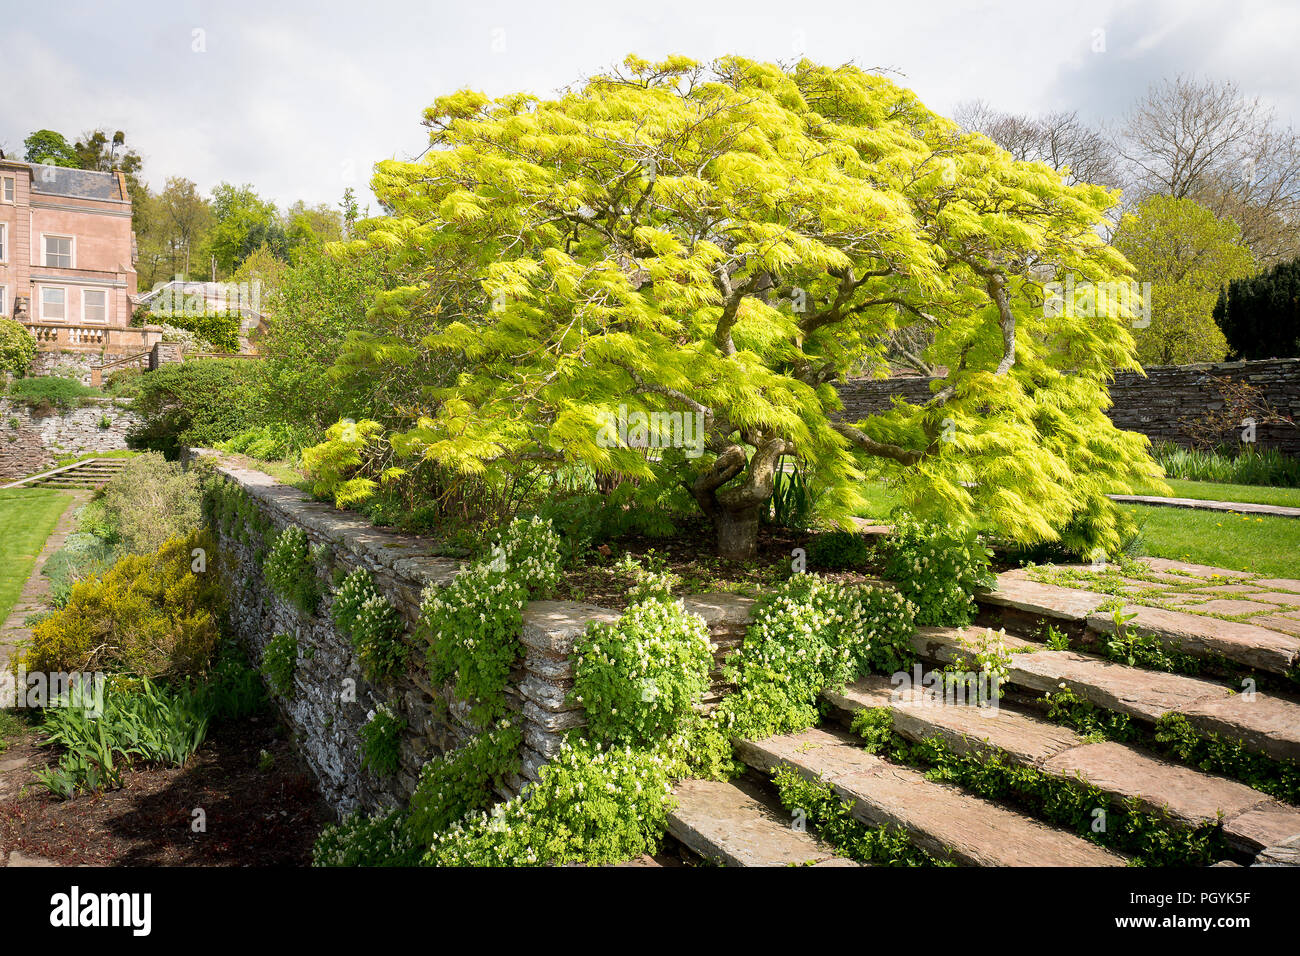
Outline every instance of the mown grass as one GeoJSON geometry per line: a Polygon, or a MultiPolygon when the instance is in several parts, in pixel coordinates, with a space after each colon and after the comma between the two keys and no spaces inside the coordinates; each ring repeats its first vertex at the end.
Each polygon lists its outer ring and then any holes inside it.
{"type": "MultiPolygon", "coordinates": [[[[1194,499],[1300,507],[1300,488],[1259,486],[1172,479],[1166,479],[1166,483],[1173,489],[1173,496],[1194,499]]],[[[1141,494],[1159,494],[1153,490],[1142,490],[1141,494]]]]}
{"type": "Polygon", "coordinates": [[[1300,578],[1300,519],[1222,513],[1161,506],[1122,506],[1143,523],[1140,552],[1146,555],[1257,573],[1275,577],[1300,578]]]}
{"type": "Polygon", "coordinates": [[[67,495],[53,489],[22,489],[0,490],[0,624],[6,619],[14,606],[44,544],[72,499],[67,495]]]}

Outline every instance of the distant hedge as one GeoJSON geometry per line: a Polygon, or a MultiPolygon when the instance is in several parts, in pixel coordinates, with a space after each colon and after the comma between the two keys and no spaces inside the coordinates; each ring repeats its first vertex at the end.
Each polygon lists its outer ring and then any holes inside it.
{"type": "Polygon", "coordinates": [[[133,324],[165,324],[191,332],[197,337],[210,343],[216,351],[234,353],[239,351],[239,340],[242,318],[240,312],[202,312],[183,310],[158,313],[142,307],[133,317],[133,324]]]}
{"type": "Polygon", "coordinates": [[[142,376],[132,408],[142,420],[126,434],[130,447],[158,451],[170,459],[178,457],[181,447],[209,447],[265,422],[266,373],[261,361],[234,359],[198,359],[179,364],[164,365],[142,376]]]}
{"type": "Polygon", "coordinates": [[[1223,331],[1236,359],[1290,358],[1300,356],[1300,259],[1280,263],[1256,276],[1232,281],[1221,292],[1212,315],[1223,331]]]}

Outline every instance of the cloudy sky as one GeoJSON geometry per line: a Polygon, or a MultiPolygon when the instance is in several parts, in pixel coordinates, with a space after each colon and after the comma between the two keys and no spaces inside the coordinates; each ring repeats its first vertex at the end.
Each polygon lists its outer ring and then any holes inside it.
{"type": "Polygon", "coordinates": [[[1235,79],[1247,93],[1262,95],[1288,122],[1300,126],[1300,4],[1292,0],[1089,2],[940,0],[647,0],[643,3],[576,0],[444,0],[280,3],[275,0],[142,0],[134,3],[3,0],[6,84],[11,94],[0,98],[0,147],[21,158],[23,139],[34,129],[53,128],[72,138],[91,128],[123,129],[145,160],[145,179],[156,187],[169,175],[186,176],[206,191],[220,181],[247,182],[282,205],[297,199],[336,204],[348,185],[367,201],[370,168],[377,159],[418,154],[426,143],[420,112],[438,95],[468,86],[494,95],[521,89],[547,94],[633,52],[650,58],[675,51],[702,59],[730,52],[770,60],[811,59],[894,69],[932,108],[946,113],[965,99],[981,98],[1006,111],[1076,110],[1098,121],[1119,116],[1152,81],[1181,72],[1235,79]]]}

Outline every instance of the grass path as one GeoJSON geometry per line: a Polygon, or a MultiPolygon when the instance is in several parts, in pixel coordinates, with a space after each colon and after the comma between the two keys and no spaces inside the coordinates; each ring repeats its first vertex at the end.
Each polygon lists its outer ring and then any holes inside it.
{"type": "Polygon", "coordinates": [[[56,490],[20,488],[0,491],[0,623],[5,621],[16,603],[46,541],[73,500],[72,496],[56,490]]]}
{"type": "Polygon", "coordinates": [[[1141,552],[1147,555],[1285,578],[1300,578],[1300,519],[1232,514],[1154,506],[1122,506],[1143,523],[1141,552]]]}
{"type": "MultiPolygon", "coordinates": [[[[1257,486],[1167,479],[1166,483],[1175,491],[1173,497],[1243,503],[1263,504],[1293,507],[1300,507],[1300,488],[1257,486]]],[[[1148,490],[1139,493],[1156,494],[1148,490]]]]}

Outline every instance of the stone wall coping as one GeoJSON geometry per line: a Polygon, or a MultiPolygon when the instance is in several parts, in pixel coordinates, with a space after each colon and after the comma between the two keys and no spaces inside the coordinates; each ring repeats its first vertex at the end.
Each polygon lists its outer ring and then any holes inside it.
{"type": "Polygon", "coordinates": [[[191,455],[216,461],[216,470],[288,523],[296,524],[384,568],[419,588],[431,585],[443,588],[453,581],[462,568],[462,563],[456,559],[434,555],[440,543],[429,537],[394,532],[375,527],[363,517],[311,499],[302,491],[258,470],[240,465],[210,449],[193,449],[191,455]]]}

